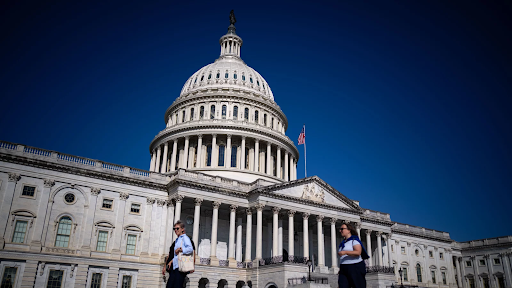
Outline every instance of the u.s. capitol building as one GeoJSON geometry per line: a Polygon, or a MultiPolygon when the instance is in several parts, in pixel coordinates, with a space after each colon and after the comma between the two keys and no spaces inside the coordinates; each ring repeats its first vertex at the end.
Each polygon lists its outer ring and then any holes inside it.
{"type": "Polygon", "coordinates": [[[292,287],[302,282],[311,264],[316,282],[328,282],[331,287],[337,287],[337,247],[340,242],[339,226],[344,222],[354,223],[371,257],[367,269],[368,287],[383,287],[401,284],[400,270],[404,284],[422,287],[497,288],[511,287],[511,236],[458,243],[447,233],[392,221],[389,214],[365,209],[363,204],[348,198],[316,176],[297,180],[298,149],[285,134],[288,124],[287,118],[275,101],[271,88],[263,77],[241,59],[242,40],[231,23],[226,34],[220,38],[220,58],[200,69],[187,80],[179,96],[165,112],[165,127],[150,143],[150,167],[147,171],[7,142],[0,142],[0,252],[2,287],[165,287],[162,271],[163,261],[175,236],[172,229],[174,222],[180,219],[186,223],[186,231],[197,247],[196,271],[188,276],[186,287],[292,287]]]}

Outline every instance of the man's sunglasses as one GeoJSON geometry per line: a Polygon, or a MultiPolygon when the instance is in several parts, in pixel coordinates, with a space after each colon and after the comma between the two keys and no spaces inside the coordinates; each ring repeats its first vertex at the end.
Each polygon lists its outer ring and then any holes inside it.
{"type": "Polygon", "coordinates": [[[173,230],[179,230],[180,228],[181,227],[177,227],[173,228],[173,230]]]}

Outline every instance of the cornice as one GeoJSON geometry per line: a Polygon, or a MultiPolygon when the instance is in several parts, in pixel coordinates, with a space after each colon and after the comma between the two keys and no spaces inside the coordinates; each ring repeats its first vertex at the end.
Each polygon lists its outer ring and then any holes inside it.
{"type": "Polygon", "coordinates": [[[166,188],[169,193],[173,190],[179,187],[184,187],[191,188],[208,192],[216,192],[222,195],[232,196],[243,199],[247,199],[247,193],[234,190],[223,187],[216,186],[203,183],[199,182],[195,182],[188,180],[176,178],[169,182],[166,188]]]}
{"type": "Polygon", "coordinates": [[[166,191],[166,185],[157,183],[150,181],[146,181],[125,176],[107,172],[105,171],[101,172],[83,168],[70,166],[52,162],[15,155],[0,153],[0,161],[3,161],[16,164],[24,165],[37,168],[65,173],[70,174],[88,177],[96,179],[136,186],[161,191],[166,191]]]}
{"type": "Polygon", "coordinates": [[[363,215],[362,217],[361,215],[361,221],[365,223],[368,223],[380,225],[390,227],[392,227],[394,223],[390,221],[386,221],[378,219],[367,217],[363,215]]]}
{"type": "Polygon", "coordinates": [[[452,243],[453,241],[452,239],[442,238],[443,237],[438,237],[416,233],[409,231],[398,230],[391,228],[392,233],[395,234],[410,236],[420,238],[448,243],[452,243]]]}
{"type": "Polygon", "coordinates": [[[512,247],[512,243],[508,242],[510,243],[502,243],[490,244],[479,246],[461,247],[461,251],[467,251],[484,249],[495,248],[501,248],[505,247],[507,248],[512,247]]]}

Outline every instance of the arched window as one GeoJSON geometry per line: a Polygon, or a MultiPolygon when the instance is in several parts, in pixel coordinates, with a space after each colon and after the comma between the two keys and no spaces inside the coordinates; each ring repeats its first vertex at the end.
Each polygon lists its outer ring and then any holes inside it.
{"type": "Polygon", "coordinates": [[[267,114],[264,114],[263,121],[264,119],[264,125],[267,126],[267,114]]]}
{"type": "Polygon", "coordinates": [[[200,109],[200,116],[199,114],[201,120],[202,118],[203,120],[204,114],[204,106],[201,106],[200,109]]]}
{"type": "Polygon", "coordinates": [[[225,73],[225,78],[227,79],[229,76],[229,74],[227,70],[225,73]]]}
{"type": "Polygon", "coordinates": [[[277,170],[276,163],[276,159],[273,155],[272,157],[272,161],[273,165],[272,163],[273,167],[272,165],[273,170],[272,174],[273,176],[277,176],[276,172],[277,170]]]}
{"type": "Polygon", "coordinates": [[[242,81],[245,81],[245,76],[246,75],[242,74],[242,81]]]}
{"type": "Polygon", "coordinates": [[[227,110],[227,106],[225,105],[223,105],[222,108],[222,119],[226,119],[227,110]]]}
{"type": "Polygon", "coordinates": [[[233,109],[233,119],[236,120],[238,119],[238,106],[234,106],[233,109]]]}
{"type": "Polygon", "coordinates": [[[216,78],[219,79],[220,77],[220,72],[217,72],[216,78]]]}
{"type": "Polygon", "coordinates": [[[244,118],[247,122],[249,119],[249,109],[247,108],[245,108],[244,113],[244,118]]]}
{"type": "Polygon", "coordinates": [[[197,75],[194,81],[194,85],[197,81],[197,75]]]}
{"type": "Polygon", "coordinates": [[[255,111],[254,121],[257,123],[259,122],[259,111],[255,111]]]}
{"type": "Polygon", "coordinates": [[[260,86],[259,80],[257,80],[257,85],[260,86]]]}
{"type": "Polygon", "coordinates": [[[204,76],[203,74],[200,81],[202,82],[204,80],[204,76]]]}
{"type": "Polygon", "coordinates": [[[206,166],[211,166],[212,151],[212,147],[211,144],[209,145],[207,145],[207,152],[206,150],[207,154],[206,161],[206,166]]]}
{"type": "Polygon", "coordinates": [[[190,121],[194,120],[194,115],[195,109],[193,108],[191,108],[190,113],[190,121]]]}
{"type": "Polygon", "coordinates": [[[71,232],[72,222],[71,218],[67,216],[64,216],[59,220],[57,233],[55,243],[55,247],[68,247],[69,245],[69,241],[71,232]]]}
{"type": "Polygon", "coordinates": [[[219,145],[219,155],[218,164],[219,168],[220,166],[224,166],[225,150],[225,146],[223,145],[219,145]]]}
{"type": "Polygon", "coordinates": [[[416,266],[417,277],[417,281],[420,282],[422,282],[422,276],[421,267],[419,263],[416,266]]]}
{"type": "Polygon", "coordinates": [[[215,105],[211,105],[210,118],[210,119],[214,119],[215,117],[215,105]]]}
{"type": "Polygon", "coordinates": [[[211,72],[208,77],[208,80],[210,80],[212,75],[211,72]]]}
{"type": "Polygon", "coordinates": [[[274,129],[274,119],[272,116],[271,121],[271,128],[274,129]]]}
{"type": "Polygon", "coordinates": [[[237,153],[238,147],[234,145],[232,146],[231,157],[231,167],[236,167],[237,153]]]}
{"type": "Polygon", "coordinates": [[[253,79],[254,78],[250,77],[250,82],[253,83],[253,79]]]}
{"type": "Polygon", "coordinates": [[[180,122],[185,122],[185,118],[186,112],[185,109],[182,113],[182,121],[180,122]]]}
{"type": "Polygon", "coordinates": [[[237,79],[237,75],[235,71],[234,75],[234,79],[237,79]]]}

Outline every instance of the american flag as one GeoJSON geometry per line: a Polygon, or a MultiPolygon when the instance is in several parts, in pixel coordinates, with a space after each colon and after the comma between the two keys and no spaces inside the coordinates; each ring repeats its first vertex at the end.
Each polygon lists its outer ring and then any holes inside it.
{"type": "Polygon", "coordinates": [[[305,125],[304,125],[298,139],[298,145],[306,144],[305,143],[305,136],[306,138],[305,131],[305,125]]]}

